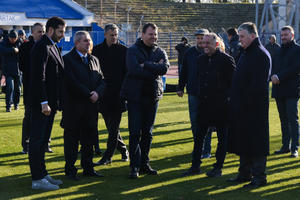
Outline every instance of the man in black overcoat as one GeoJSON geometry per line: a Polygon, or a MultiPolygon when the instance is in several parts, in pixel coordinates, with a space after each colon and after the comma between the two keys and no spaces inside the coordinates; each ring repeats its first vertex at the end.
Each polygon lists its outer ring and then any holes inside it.
{"type": "Polygon", "coordinates": [[[281,37],[282,45],[277,55],[272,59],[274,60],[273,67],[273,73],[271,79],[273,84],[272,91],[272,97],[275,98],[279,114],[281,124],[282,138],[282,146],[279,150],[275,151],[275,154],[287,153],[291,152],[291,157],[298,157],[299,137],[298,109],[298,104],[300,93],[300,46],[295,42],[294,37],[294,32],[293,28],[289,26],[286,26],[281,29],[281,37]]]}
{"type": "Polygon", "coordinates": [[[105,29],[105,40],[101,44],[94,46],[92,54],[98,58],[100,63],[101,70],[105,78],[106,85],[106,89],[102,101],[100,101],[100,112],[101,112],[107,128],[108,132],[107,148],[102,158],[94,165],[105,165],[111,163],[111,159],[116,149],[121,153],[122,159],[124,161],[128,161],[128,152],[125,144],[120,134],[119,128],[122,116],[122,112],[126,111],[125,100],[120,97],[120,92],[123,81],[126,74],[126,57],[127,47],[121,44],[118,40],[118,27],[114,24],[107,24],[104,29],[105,29]]]}
{"type": "Polygon", "coordinates": [[[84,31],[77,31],[74,38],[75,47],[67,54],[63,57],[65,65],[62,99],[62,120],[61,124],[64,129],[64,149],[66,165],[65,166],[65,173],[67,177],[73,180],[77,180],[77,170],[75,166],[75,163],[77,159],[79,140],[81,145],[81,165],[83,169],[83,176],[89,176],[102,177],[102,175],[95,172],[92,160],[93,156],[93,143],[95,127],[98,120],[97,101],[103,96],[105,85],[100,69],[100,67],[98,59],[88,53],[92,41],[88,32],[84,31]]]}
{"type": "Polygon", "coordinates": [[[269,154],[269,121],[268,117],[269,99],[269,79],[271,68],[271,59],[269,53],[260,42],[255,24],[249,22],[241,24],[238,29],[239,35],[239,39],[244,50],[237,65],[236,72],[234,73],[233,80],[231,102],[231,120],[232,130],[229,131],[228,147],[230,152],[234,153],[240,156],[240,161],[239,172],[238,177],[228,180],[234,182],[244,182],[251,181],[250,184],[245,185],[245,187],[256,187],[264,185],[267,183],[265,171],[267,155],[269,154]]]}
{"type": "Polygon", "coordinates": [[[204,34],[203,42],[204,50],[204,54],[200,55],[198,59],[198,108],[199,110],[197,118],[197,122],[199,125],[199,131],[194,136],[194,147],[192,157],[192,166],[187,172],[183,173],[184,176],[196,174],[195,172],[200,172],[201,157],[202,151],[203,141],[211,125],[217,128],[218,144],[216,155],[217,161],[211,171],[207,172],[207,176],[212,177],[217,177],[222,175],[222,169],[225,158],[228,128],[228,106],[232,77],[235,67],[235,63],[232,57],[220,51],[217,47],[218,46],[217,39],[217,35],[213,33],[204,34]]]}
{"type": "Polygon", "coordinates": [[[30,84],[29,100],[32,112],[31,117],[31,126],[29,146],[29,160],[32,178],[32,188],[35,189],[54,190],[59,189],[58,185],[63,183],[59,180],[55,180],[48,175],[45,164],[45,148],[47,145],[56,112],[60,108],[61,98],[61,86],[62,74],[64,66],[64,63],[59,50],[56,44],[58,42],[64,37],[65,27],[65,23],[63,19],[58,17],[51,17],[46,24],[46,34],[42,36],[40,40],[36,42],[31,51],[30,84]]]}
{"type": "MultiPolygon", "coordinates": [[[[19,68],[22,72],[23,94],[23,100],[25,111],[22,126],[22,146],[23,148],[22,153],[26,154],[27,152],[28,154],[29,142],[30,128],[31,114],[31,110],[29,101],[30,79],[30,54],[31,50],[35,43],[36,42],[40,40],[45,31],[44,25],[40,23],[35,23],[32,28],[32,34],[29,38],[28,42],[24,42],[21,46],[20,45],[18,58],[19,62],[19,68]]],[[[53,152],[50,148],[50,137],[49,140],[48,144],[46,148],[46,152],[53,152]]]]}

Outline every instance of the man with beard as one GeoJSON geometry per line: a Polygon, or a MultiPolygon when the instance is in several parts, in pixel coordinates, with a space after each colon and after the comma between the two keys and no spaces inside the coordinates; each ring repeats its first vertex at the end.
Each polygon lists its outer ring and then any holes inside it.
{"type": "Polygon", "coordinates": [[[125,100],[120,97],[120,92],[121,88],[126,72],[126,54],[127,48],[118,41],[118,27],[114,24],[109,24],[105,26],[105,34],[104,32],[105,40],[100,44],[95,46],[92,54],[98,58],[100,63],[101,70],[105,78],[106,88],[103,99],[100,103],[100,112],[101,112],[107,128],[108,132],[107,148],[102,158],[94,165],[104,165],[109,164],[112,162],[111,160],[116,148],[121,154],[123,161],[128,161],[128,152],[125,144],[120,134],[119,128],[122,116],[122,112],[126,111],[125,100]]]}
{"type": "Polygon", "coordinates": [[[299,57],[300,53],[300,46],[295,42],[294,37],[294,31],[292,27],[288,26],[284,26],[281,30],[281,37],[282,45],[279,51],[276,56],[274,56],[273,70],[273,74],[271,78],[273,86],[272,89],[272,97],[275,98],[279,114],[281,124],[282,138],[282,146],[279,150],[275,151],[275,154],[280,154],[287,153],[291,152],[291,157],[298,157],[299,137],[298,110],[298,104],[300,93],[300,61],[299,57]]]}
{"type": "Polygon", "coordinates": [[[162,77],[167,71],[169,67],[169,62],[165,51],[156,44],[158,37],[158,29],[156,25],[152,23],[148,23],[143,26],[142,37],[138,39],[136,43],[128,49],[126,59],[127,73],[122,86],[121,95],[123,97],[128,101],[128,113],[129,135],[130,167],[132,167],[128,178],[138,178],[139,174],[157,175],[157,171],[151,168],[149,161],[149,154],[152,141],[152,132],[158,106],[158,100],[162,97],[163,89],[162,77]]]}
{"type": "Polygon", "coordinates": [[[29,146],[29,161],[32,178],[32,189],[55,190],[59,189],[58,185],[62,184],[62,181],[53,179],[47,172],[45,164],[45,148],[48,142],[53,124],[54,119],[56,112],[60,107],[61,99],[61,83],[64,64],[59,50],[56,44],[58,42],[64,37],[65,29],[65,22],[62,18],[56,17],[51,17],[46,24],[46,34],[42,36],[40,40],[36,42],[31,51],[30,84],[31,89],[29,95],[30,99],[29,99],[32,112],[31,119],[31,126],[29,146]]]}
{"type": "Polygon", "coordinates": [[[271,60],[270,55],[260,42],[255,24],[247,21],[238,27],[239,40],[244,51],[241,56],[237,65],[236,71],[234,74],[232,84],[231,106],[232,128],[229,132],[228,143],[229,152],[235,153],[240,156],[239,176],[228,180],[237,183],[252,181],[243,187],[258,187],[266,185],[267,181],[265,172],[267,156],[269,152],[269,78],[271,70],[271,60]]]}

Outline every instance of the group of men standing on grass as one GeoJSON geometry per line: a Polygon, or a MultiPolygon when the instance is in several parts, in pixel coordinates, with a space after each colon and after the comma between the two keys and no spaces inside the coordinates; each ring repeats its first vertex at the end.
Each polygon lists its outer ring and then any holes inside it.
{"type": "MultiPolygon", "coordinates": [[[[62,18],[52,17],[46,22],[46,33],[33,43],[30,51],[29,68],[30,79],[29,86],[28,105],[30,109],[30,126],[29,159],[33,189],[56,190],[62,182],[51,177],[46,170],[44,150],[49,140],[51,130],[56,112],[62,110],[61,126],[64,130],[65,175],[71,180],[78,180],[76,164],[79,142],[81,146],[81,165],[83,169],[83,176],[101,177],[104,176],[94,170],[94,166],[109,164],[116,149],[120,151],[123,161],[130,159],[130,169],[129,178],[136,179],[141,174],[158,175],[157,171],[150,166],[149,154],[152,141],[152,132],[159,101],[163,92],[162,76],[166,74],[169,67],[169,62],[165,51],[157,45],[158,29],[154,23],[144,24],[142,35],[129,49],[118,42],[118,27],[112,23],[105,26],[105,41],[92,49],[92,39],[87,31],[78,31],[74,36],[74,48],[62,58],[60,50],[56,45],[64,36],[66,24],[62,18]],[[93,164],[93,144],[95,143],[98,123],[98,112],[101,112],[108,130],[107,148],[101,160],[93,164]],[[129,145],[129,153],[121,137],[119,129],[122,113],[128,109],[129,145]]],[[[268,124],[269,86],[271,71],[271,58],[268,52],[260,43],[256,27],[253,23],[247,22],[239,26],[238,33],[241,49],[230,47],[230,52],[238,53],[231,56],[221,50],[218,36],[203,29],[196,33],[197,45],[191,48],[185,53],[179,79],[178,96],[183,96],[185,85],[189,96],[189,107],[194,143],[191,168],[183,174],[184,176],[198,174],[200,170],[203,141],[210,127],[215,127],[218,135],[217,160],[212,170],[206,173],[211,177],[221,176],[227,150],[240,156],[240,164],[238,176],[229,181],[236,182],[250,182],[247,187],[263,186],[267,183],[265,171],[266,165],[266,157],[269,152],[269,128],[268,124]]],[[[295,108],[298,102],[299,89],[298,82],[299,64],[294,57],[295,53],[299,53],[299,46],[294,42],[293,28],[283,27],[281,36],[283,45],[275,62],[272,79],[277,96],[285,106],[285,114],[281,114],[280,119],[288,135],[291,122],[296,124],[297,119],[288,108],[295,108]],[[289,95],[281,96],[281,92],[286,92],[292,88],[296,91],[292,101],[289,95]],[[293,86],[288,86],[290,80],[294,80],[293,86]]],[[[279,153],[290,151],[289,135],[284,137],[284,145],[279,153]]],[[[294,157],[298,147],[297,138],[293,136],[291,150],[294,157]]],[[[236,40],[237,36],[235,31],[230,37],[236,40]]]]}
{"type": "Polygon", "coordinates": [[[74,46],[72,50],[62,57],[61,52],[57,44],[64,36],[66,25],[64,20],[59,17],[51,17],[46,24],[46,34],[41,34],[39,40],[34,40],[29,52],[27,65],[30,76],[27,102],[30,117],[29,124],[30,129],[28,153],[33,189],[57,190],[63,182],[50,176],[46,170],[45,159],[45,148],[49,139],[56,111],[62,111],[62,119],[60,124],[64,131],[65,176],[69,179],[75,181],[79,179],[75,165],[77,159],[79,142],[81,146],[81,165],[83,169],[83,176],[100,177],[104,176],[94,170],[94,166],[109,164],[116,149],[121,153],[123,161],[128,161],[130,155],[130,178],[137,178],[140,173],[156,175],[157,171],[151,168],[149,161],[149,155],[152,139],[152,131],[158,105],[158,100],[162,97],[163,89],[162,77],[167,71],[169,67],[169,62],[165,51],[156,45],[158,27],[150,22],[144,25],[141,38],[129,49],[120,43],[118,39],[118,27],[112,23],[105,26],[105,40],[92,50],[92,39],[87,31],[78,31],[74,36],[74,46]],[[97,139],[98,111],[102,114],[109,134],[106,150],[102,159],[93,164],[93,145],[97,139]],[[128,121],[130,134],[129,143],[129,153],[121,137],[119,129],[122,113],[128,109],[128,121]]]}
{"type": "Polygon", "coordinates": [[[205,174],[210,177],[217,177],[222,175],[222,169],[225,158],[226,152],[234,153],[240,156],[239,172],[237,176],[228,180],[235,183],[250,182],[243,187],[260,187],[267,183],[266,172],[266,162],[269,151],[269,80],[273,83],[272,94],[276,101],[282,128],[282,148],[274,153],[279,154],[291,152],[291,157],[298,157],[299,133],[297,106],[300,93],[300,63],[297,56],[300,52],[300,47],[294,40],[294,29],[289,26],[282,27],[281,32],[282,47],[278,48],[272,48],[272,59],[269,53],[260,42],[255,24],[247,22],[240,25],[238,30],[232,28],[227,31],[229,41],[228,54],[222,52],[218,40],[218,36],[203,29],[196,32],[196,46],[189,48],[184,55],[179,75],[179,81],[177,93],[179,97],[183,97],[185,85],[187,89],[190,117],[194,141],[194,146],[192,154],[192,166],[181,175],[186,176],[200,174],[201,157],[204,139],[208,134],[209,127],[216,127],[218,142],[216,154],[216,162],[211,170],[205,174]]]}

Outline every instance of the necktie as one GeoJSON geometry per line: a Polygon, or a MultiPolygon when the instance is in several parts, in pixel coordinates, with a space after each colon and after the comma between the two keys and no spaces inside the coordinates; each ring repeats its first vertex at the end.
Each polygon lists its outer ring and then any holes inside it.
{"type": "Polygon", "coordinates": [[[88,65],[88,60],[87,56],[82,56],[82,59],[85,64],[88,65]]]}

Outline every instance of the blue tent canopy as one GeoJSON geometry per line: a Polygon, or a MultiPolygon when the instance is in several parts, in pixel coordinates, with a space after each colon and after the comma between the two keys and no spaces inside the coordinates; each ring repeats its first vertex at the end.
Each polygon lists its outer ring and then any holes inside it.
{"type": "Polygon", "coordinates": [[[25,13],[26,18],[49,18],[54,16],[58,16],[63,18],[66,19],[83,19],[84,17],[83,15],[66,4],[60,0],[8,0],[4,1],[1,1],[0,12],[20,12],[25,13]]]}

